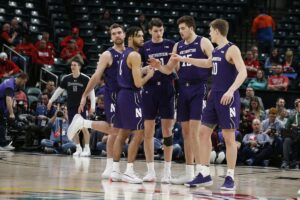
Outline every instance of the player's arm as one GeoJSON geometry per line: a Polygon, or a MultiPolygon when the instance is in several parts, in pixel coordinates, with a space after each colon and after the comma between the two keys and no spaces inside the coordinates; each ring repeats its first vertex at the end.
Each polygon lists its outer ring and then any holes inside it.
{"type": "MultiPolygon", "coordinates": [[[[151,66],[159,70],[161,73],[169,75],[169,74],[173,73],[174,70],[179,68],[179,61],[171,59],[173,57],[171,57],[166,65],[161,65],[161,62],[157,59],[153,58],[149,58],[149,60],[148,61],[151,66]]],[[[177,47],[178,43],[176,43],[173,47],[172,53],[170,54],[176,54],[177,51],[177,47]]]]}
{"type": "Polygon", "coordinates": [[[47,106],[48,110],[50,110],[53,102],[64,92],[64,89],[60,87],[58,87],[55,91],[51,98],[50,99],[47,106]]]}
{"type": "Polygon", "coordinates": [[[140,54],[136,52],[132,52],[128,55],[127,62],[128,66],[130,66],[132,70],[133,80],[134,78],[134,83],[136,87],[140,88],[153,76],[154,72],[154,70],[149,68],[149,70],[147,70],[147,74],[143,77],[142,76],[142,71],[141,69],[142,63],[140,54]]]}
{"type": "Polygon", "coordinates": [[[220,103],[223,105],[227,105],[231,102],[233,97],[233,93],[240,87],[247,77],[247,72],[246,67],[242,58],[241,53],[238,47],[234,45],[229,48],[227,52],[229,62],[230,62],[235,65],[236,68],[238,72],[237,76],[234,82],[224,95],[222,97],[220,103]]]}
{"type": "Polygon", "coordinates": [[[95,95],[95,91],[93,88],[92,90],[89,94],[89,96],[91,104],[91,112],[94,112],[95,110],[96,101],[95,98],[96,100],[95,95]]]}
{"type": "Polygon", "coordinates": [[[6,105],[9,115],[10,118],[13,119],[15,118],[13,108],[13,99],[12,94],[13,96],[13,91],[10,89],[6,89],[5,93],[6,93],[5,97],[6,105]]]}

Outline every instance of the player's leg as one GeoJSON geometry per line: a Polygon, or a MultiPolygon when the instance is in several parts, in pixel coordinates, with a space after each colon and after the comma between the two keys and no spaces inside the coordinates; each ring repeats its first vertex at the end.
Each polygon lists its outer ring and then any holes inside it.
{"type": "Polygon", "coordinates": [[[137,176],[136,175],[134,171],[133,164],[136,158],[136,157],[139,147],[141,144],[143,140],[144,135],[144,131],[142,130],[136,130],[134,131],[133,132],[133,137],[129,145],[128,152],[128,158],[127,167],[125,172],[122,177],[122,181],[129,183],[135,183],[133,184],[141,183],[144,181],[137,176]]]}
{"type": "Polygon", "coordinates": [[[156,181],[156,175],[154,167],[154,139],[153,137],[155,129],[155,120],[145,120],[144,123],[144,149],[146,160],[148,170],[147,173],[143,179],[143,181],[147,182],[151,182],[156,181]]]}
{"type": "Polygon", "coordinates": [[[84,146],[83,152],[81,154],[82,157],[89,157],[91,155],[89,143],[90,141],[90,136],[89,132],[87,128],[83,128],[82,131],[83,132],[84,146]]]}

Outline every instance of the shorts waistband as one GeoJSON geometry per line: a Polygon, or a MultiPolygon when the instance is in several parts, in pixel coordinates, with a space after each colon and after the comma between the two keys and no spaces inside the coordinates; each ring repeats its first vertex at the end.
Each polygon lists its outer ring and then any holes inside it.
{"type": "Polygon", "coordinates": [[[204,81],[195,80],[193,81],[179,81],[179,85],[182,86],[188,87],[193,85],[206,84],[206,82],[204,81]]]}

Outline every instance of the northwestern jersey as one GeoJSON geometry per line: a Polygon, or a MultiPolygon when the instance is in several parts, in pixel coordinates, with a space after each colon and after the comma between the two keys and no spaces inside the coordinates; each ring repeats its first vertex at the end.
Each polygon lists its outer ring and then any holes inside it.
{"type": "Polygon", "coordinates": [[[6,94],[12,97],[14,96],[14,92],[16,88],[15,78],[9,78],[11,79],[7,79],[2,83],[0,85],[0,113],[1,113],[5,114],[7,110],[6,105],[6,94]],[[7,90],[9,90],[9,95],[7,92],[7,90]]]}
{"type": "Polygon", "coordinates": [[[138,90],[140,89],[136,87],[134,83],[132,72],[132,71],[127,64],[127,59],[129,54],[134,51],[133,48],[128,47],[122,54],[121,56],[119,69],[118,70],[118,75],[117,77],[118,83],[121,89],[129,89],[138,90]]]}
{"type": "Polygon", "coordinates": [[[212,53],[212,62],[213,66],[212,71],[212,86],[211,90],[214,91],[219,91],[226,92],[231,86],[235,80],[238,72],[237,71],[235,65],[232,64],[227,61],[225,56],[228,49],[230,47],[234,44],[230,42],[223,47],[219,49],[215,48],[212,53]]]}
{"type": "MultiPolygon", "coordinates": [[[[204,68],[200,68],[196,66],[189,64],[191,63],[180,62],[180,68],[178,72],[179,80],[179,82],[186,82],[201,81],[206,81],[208,77],[209,73],[209,69],[204,68]]],[[[193,58],[204,59],[208,58],[203,52],[200,46],[202,37],[198,36],[197,36],[195,40],[191,43],[189,44],[185,44],[183,39],[178,44],[177,48],[177,52],[180,56],[193,58]]]]}
{"type": "MultiPolygon", "coordinates": [[[[144,43],[144,45],[139,51],[142,57],[143,62],[145,66],[149,58],[154,58],[159,59],[162,65],[166,65],[168,62],[170,57],[170,53],[172,52],[173,47],[175,43],[174,41],[166,39],[163,39],[163,41],[159,43],[154,43],[150,40],[144,43]]],[[[166,75],[156,70],[153,77],[146,83],[151,83],[164,80],[171,80],[173,79],[173,75],[166,75]]]]}
{"type": "Polygon", "coordinates": [[[82,73],[76,78],[74,78],[72,74],[71,74],[64,76],[60,85],[60,87],[66,90],[68,95],[67,102],[68,109],[71,108],[76,108],[80,105],[81,97],[90,79],[88,76],[82,73]]]}
{"type": "Polygon", "coordinates": [[[119,64],[119,61],[122,54],[117,51],[113,48],[109,48],[108,50],[111,54],[112,58],[112,64],[111,66],[106,68],[104,72],[105,88],[109,90],[110,91],[118,91],[119,89],[118,83],[117,80],[117,76],[119,64]]]}

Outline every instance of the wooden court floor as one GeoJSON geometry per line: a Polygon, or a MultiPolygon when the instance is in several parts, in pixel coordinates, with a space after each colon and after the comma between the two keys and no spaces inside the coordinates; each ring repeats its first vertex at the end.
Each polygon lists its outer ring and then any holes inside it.
{"type": "MultiPolygon", "coordinates": [[[[107,180],[101,180],[100,175],[104,169],[106,160],[98,157],[86,158],[74,158],[70,156],[6,152],[0,152],[0,199],[88,199],[109,199],[113,200],[122,199],[128,200],[137,199],[153,200],[151,199],[173,200],[177,199],[184,200],[203,199],[207,200],[212,199],[243,199],[250,200],[257,199],[266,200],[297,199],[297,192],[300,188],[300,170],[282,170],[275,168],[237,167],[236,174],[237,189],[234,193],[230,192],[225,193],[218,190],[223,181],[224,174],[226,171],[226,166],[222,165],[212,165],[211,170],[214,181],[214,186],[206,188],[195,188],[191,189],[184,186],[179,186],[156,183],[141,184],[137,185],[124,183],[112,183],[107,180]]],[[[136,161],[135,168],[141,178],[146,172],[146,165],[144,161],[136,161]]],[[[184,164],[178,164],[174,163],[172,166],[172,176],[176,176],[181,175],[184,171],[184,164]]],[[[157,171],[157,175],[160,176],[163,166],[163,162],[156,162],[155,167],[157,171]]],[[[122,161],[121,169],[125,170],[126,162],[122,161]]]]}

